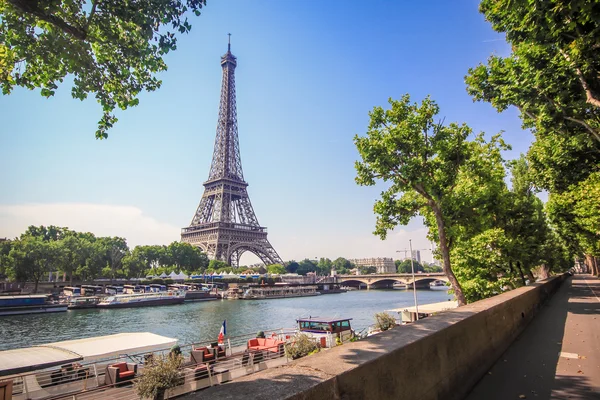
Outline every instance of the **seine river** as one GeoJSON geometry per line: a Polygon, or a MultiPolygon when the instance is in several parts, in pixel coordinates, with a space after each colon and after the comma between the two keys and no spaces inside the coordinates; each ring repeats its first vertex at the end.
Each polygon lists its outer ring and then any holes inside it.
{"type": "MultiPolygon", "coordinates": [[[[353,318],[352,327],[357,331],[374,324],[373,317],[376,312],[413,305],[413,291],[397,290],[362,290],[337,294],[285,299],[257,300],[220,300],[188,303],[170,306],[123,309],[112,309],[72,310],[60,313],[7,316],[0,317],[0,350],[4,350],[66,340],[84,338],[126,332],[150,332],[178,339],[181,345],[216,339],[223,320],[227,320],[227,335],[232,336],[279,328],[293,328],[297,317],[318,316],[353,318]]],[[[445,291],[417,290],[419,305],[449,300],[451,296],[445,291]]]]}

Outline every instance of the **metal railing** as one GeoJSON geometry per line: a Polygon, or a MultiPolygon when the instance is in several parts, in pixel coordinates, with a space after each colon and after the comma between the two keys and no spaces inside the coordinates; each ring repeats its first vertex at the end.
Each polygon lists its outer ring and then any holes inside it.
{"type": "MultiPolygon", "coordinates": [[[[41,371],[4,377],[2,379],[13,379],[13,400],[83,400],[100,399],[108,397],[119,400],[137,399],[132,382],[128,381],[105,385],[106,370],[109,365],[119,362],[134,362],[138,367],[138,373],[142,371],[147,362],[149,356],[169,353],[171,349],[163,349],[158,351],[141,353],[125,354],[91,363],[71,363],[41,371]]],[[[203,347],[214,347],[215,341],[208,341],[180,346],[184,362],[180,368],[181,384],[169,390],[168,395],[174,396],[198,390],[235,379],[263,369],[285,364],[289,361],[282,344],[268,346],[259,350],[248,349],[248,340],[255,338],[254,333],[230,337],[220,346],[225,351],[225,355],[216,356],[214,361],[199,363],[195,362],[191,356],[192,349],[203,347]]],[[[265,338],[283,342],[291,340],[296,332],[294,328],[280,328],[265,331],[265,338]]]]}

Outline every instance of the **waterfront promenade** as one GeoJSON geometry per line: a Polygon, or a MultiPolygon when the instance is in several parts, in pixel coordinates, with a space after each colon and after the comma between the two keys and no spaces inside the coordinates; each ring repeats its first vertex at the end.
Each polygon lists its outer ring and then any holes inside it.
{"type": "Polygon", "coordinates": [[[565,282],[521,335],[500,358],[468,396],[466,400],[549,399],[600,399],[600,279],[589,275],[576,275],[565,282]]]}

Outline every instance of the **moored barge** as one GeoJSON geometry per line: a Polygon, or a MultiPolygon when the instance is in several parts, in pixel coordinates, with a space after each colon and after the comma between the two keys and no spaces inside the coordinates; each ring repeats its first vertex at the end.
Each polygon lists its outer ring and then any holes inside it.
{"type": "Polygon", "coordinates": [[[138,307],[153,306],[181,304],[185,301],[185,291],[168,291],[166,292],[144,293],[125,294],[109,296],[98,303],[97,308],[121,308],[138,307]]]}
{"type": "Polygon", "coordinates": [[[67,304],[63,304],[55,303],[49,300],[48,295],[16,295],[12,296],[0,296],[0,316],[38,313],[57,312],[63,312],[67,311],[67,304]]]}

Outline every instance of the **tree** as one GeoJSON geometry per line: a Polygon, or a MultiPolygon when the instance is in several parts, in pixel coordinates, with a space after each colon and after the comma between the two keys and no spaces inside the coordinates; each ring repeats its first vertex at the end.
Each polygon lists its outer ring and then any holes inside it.
{"type": "Polygon", "coordinates": [[[53,271],[57,270],[62,258],[61,249],[58,241],[45,241],[41,236],[22,235],[20,239],[15,242],[9,254],[11,261],[11,267],[9,271],[9,277],[14,280],[23,281],[30,280],[34,282],[34,288],[33,292],[37,293],[39,281],[53,271]]]}
{"type": "Polygon", "coordinates": [[[208,257],[204,254],[203,254],[199,248],[184,242],[173,242],[163,250],[166,258],[170,261],[166,264],[174,266],[178,272],[182,270],[186,271],[186,273],[190,273],[194,271],[202,272],[206,269],[209,263],[208,257]]]}
{"type": "Polygon", "coordinates": [[[116,107],[123,109],[139,104],[138,96],[141,91],[154,91],[160,87],[161,81],[155,76],[167,68],[163,58],[169,51],[176,49],[177,40],[176,33],[188,33],[192,29],[185,14],[189,11],[198,15],[206,0],[183,0],[143,2],[132,3],[116,1],[74,1],[50,2],[22,0],[8,0],[0,2],[0,84],[3,94],[10,94],[15,85],[31,89],[40,88],[42,96],[50,97],[67,76],[73,76],[72,97],[83,100],[90,94],[94,94],[103,111],[96,133],[96,138],[107,138],[107,132],[117,120],[113,112],[116,107]]]}
{"type": "Polygon", "coordinates": [[[122,258],[122,262],[124,273],[126,277],[134,277],[138,278],[144,276],[146,271],[146,265],[143,259],[139,257],[139,254],[137,254],[133,251],[128,253],[122,258]]]}
{"type": "Polygon", "coordinates": [[[360,274],[364,275],[369,274],[373,274],[377,273],[377,268],[373,266],[360,266],[359,269],[360,274]]]}
{"type": "Polygon", "coordinates": [[[9,254],[12,248],[12,240],[1,240],[0,243],[0,279],[2,279],[6,274],[8,270],[10,261],[9,254]]]}
{"type": "Polygon", "coordinates": [[[60,241],[60,245],[64,251],[64,259],[62,264],[61,262],[61,269],[69,278],[70,285],[72,283],[74,275],[80,275],[77,273],[89,273],[89,270],[81,268],[86,265],[86,262],[91,252],[92,243],[86,239],[81,237],[74,232],[71,232],[60,241]]]}
{"type": "Polygon", "coordinates": [[[566,134],[577,129],[583,130],[591,137],[600,141],[600,57],[597,50],[600,39],[600,8],[585,0],[569,1],[560,0],[549,2],[530,2],[523,0],[482,0],[480,10],[495,30],[506,34],[506,39],[512,46],[513,54],[508,58],[491,57],[486,65],[482,65],[470,70],[466,79],[469,87],[469,92],[478,100],[490,101],[500,112],[511,105],[518,106],[525,124],[540,129],[555,127],[566,134]]]}
{"type": "Polygon", "coordinates": [[[329,275],[331,271],[332,267],[332,261],[328,258],[320,258],[319,262],[318,262],[317,266],[321,275],[329,275]]]}
{"type": "MultiPolygon", "coordinates": [[[[410,259],[407,259],[403,260],[396,260],[395,262],[398,274],[399,273],[412,273],[411,261],[410,259]]],[[[425,270],[422,264],[415,260],[413,260],[414,269],[415,273],[420,272],[424,272],[425,270]]]]}
{"type": "Polygon", "coordinates": [[[272,274],[277,274],[281,275],[286,273],[287,272],[285,268],[280,264],[271,264],[266,267],[267,271],[267,273],[272,274]]]}
{"type": "MultiPolygon", "coordinates": [[[[487,101],[500,112],[513,105],[520,110],[523,126],[533,131],[535,140],[527,154],[532,180],[536,187],[550,191],[546,210],[562,242],[568,244],[566,251],[585,256],[589,261],[598,255],[597,239],[579,224],[584,220],[595,221],[595,210],[600,209],[600,199],[590,194],[597,190],[592,176],[600,172],[600,54],[597,47],[600,42],[600,8],[594,3],[583,0],[538,2],[499,0],[482,0],[480,10],[496,31],[506,33],[506,38],[512,48],[512,54],[505,58],[492,56],[486,64],[470,69],[466,79],[467,89],[476,101],[487,101]],[[571,211],[576,208],[578,217],[571,211]]],[[[560,250],[553,258],[558,266],[565,262],[560,250]]],[[[555,237],[552,233],[548,240],[556,244],[555,237]]],[[[545,270],[552,267],[544,263],[545,270]]]]}
{"type": "Polygon", "coordinates": [[[219,260],[212,259],[214,260],[210,260],[208,266],[209,269],[216,270],[221,269],[227,267],[231,268],[232,267],[228,266],[226,262],[219,260]]]}
{"type": "Polygon", "coordinates": [[[98,239],[100,247],[100,251],[105,250],[105,257],[108,263],[108,267],[110,268],[110,276],[112,279],[116,278],[123,265],[122,262],[123,257],[130,251],[126,243],[126,239],[118,237],[102,237],[98,239]]]}
{"type": "Polygon", "coordinates": [[[298,269],[300,266],[300,264],[299,264],[293,260],[290,261],[286,263],[285,264],[285,268],[288,273],[296,273],[298,269]]]}
{"type": "Polygon", "coordinates": [[[300,275],[305,275],[310,272],[316,272],[318,269],[316,263],[311,260],[307,259],[305,259],[300,262],[299,261],[299,266],[296,272],[300,275]]]}
{"type": "Polygon", "coordinates": [[[479,184],[488,181],[487,175],[497,173],[489,169],[485,157],[488,153],[499,154],[501,149],[507,148],[499,137],[493,137],[489,144],[485,144],[481,134],[469,143],[466,138],[473,132],[467,125],[435,123],[434,119],[440,108],[428,97],[419,104],[411,104],[409,95],[404,95],[400,101],[389,99],[391,109],[385,110],[381,107],[375,107],[369,114],[371,119],[366,137],[355,136],[354,140],[362,160],[356,162],[357,177],[356,182],[360,185],[373,186],[379,178],[389,184],[389,188],[384,191],[374,207],[377,218],[375,234],[384,239],[388,231],[399,225],[406,225],[412,217],[418,214],[424,216],[431,237],[437,239],[445,273],[449,280],[460,305],[466,304],[465,296],[451,266],[450,252],[453,244],[453,224],[478,211],[466,206],[464,199],[456,195],[465,189],[483,191],[479,184]],[[460,180],[461,175],[470,178],[460,180]],[[458,187],[459,181],[463,187],[458,187]]]}
{"type": "Polygon", "coordinates": [[[332,268],[335,269],[337,274],[348,274],[350,269],[352,269],[354,266],[350,261],[342,257],[339,257],[332,262],[332,268]]]}

